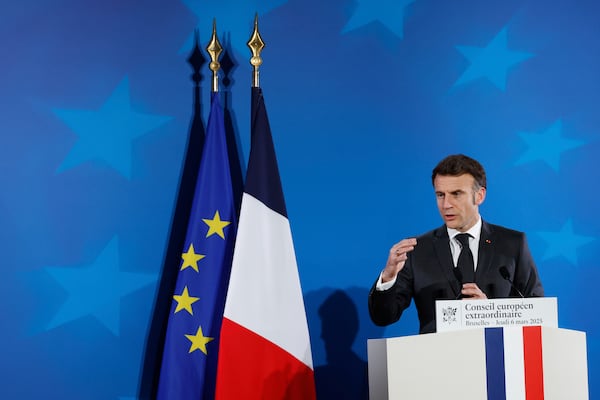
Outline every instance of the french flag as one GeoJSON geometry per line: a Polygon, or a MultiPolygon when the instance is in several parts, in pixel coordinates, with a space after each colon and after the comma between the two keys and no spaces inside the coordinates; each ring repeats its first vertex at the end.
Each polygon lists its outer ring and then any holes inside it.
{"type": "Polygon", "coordinates": [[[316,398],[312,358],[308,328],[293,243],[271,133],[261,89],[252,87],[252,118],[251,147],[230,278],[221,330],[216,390],[216,400],[263,399],[310,400],[316,398]]]}

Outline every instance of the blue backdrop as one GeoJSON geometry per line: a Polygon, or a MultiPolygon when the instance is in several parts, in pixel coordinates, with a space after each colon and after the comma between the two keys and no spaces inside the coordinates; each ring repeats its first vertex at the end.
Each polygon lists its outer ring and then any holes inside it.
{"type": "MultiPolygon", "coordinates": [[[[379,329],[370,322],[366,307],[367,292],[385,262],[389,247],[401,238],[418,234],[440,225],[430,180],[431,169],[444,155],[461,152],[479,159],[488,170],[488,196],[480,211],[487,220],[526,232],[548,296],[558,296],[560,326],[587,332],[591,399],[598,397],[600,323],[596,317],[600,223],[597,208],[600,145],[600,2],[559,0],[448,1],[442,0],[227,0],[166,0],[105,2],[65,0],[28,0],[0,5],[0,95],[2,130],[0,150],[0,204],[2,271],[0,397],[7,399],[137,399],[144,391],[149,334],[155,312],[193,108],[192,68],[186,63],[197,27],[202,49],[209,41],[213,18],[234,65],[227,98],[244,165],[249,149],[250,68],[247,42],[256,11],[265,47],[261,73],[294,240],[307,311],[318,387],[322,398],[340,398],[340,376],[361,375],[366,362],[366,338],[415,334],[419,327],[413,310],[394,326],[379,329]]],[[[209,104],[209,79],[201,83],[204,120],[209,104]]],[[[352,378],[356,384],[348,398],[364,398],[364,381],[352,378]]]]}

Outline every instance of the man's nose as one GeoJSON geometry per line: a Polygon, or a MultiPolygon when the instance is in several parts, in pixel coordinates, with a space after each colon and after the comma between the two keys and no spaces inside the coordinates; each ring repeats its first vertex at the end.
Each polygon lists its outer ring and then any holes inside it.
{"type": "Polygon", "coordinates": [[[452,207],[452,203],[451,203],[449,198],[450,197],[446,196],[443,201],[443,208],[447,209],[452,207]]]}

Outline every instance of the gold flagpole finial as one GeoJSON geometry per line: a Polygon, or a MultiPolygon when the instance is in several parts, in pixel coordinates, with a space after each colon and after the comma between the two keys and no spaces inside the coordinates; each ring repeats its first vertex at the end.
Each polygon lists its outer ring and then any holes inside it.
{"type": "Polygon", "coordinates": [[[260,35],[258,28],[258,15],[256,13],[254,23],[254,29],[252,34],[247,44],[251,51],[252,52],[252,56],[249,63],[253,66],[253,80],[252,87],[259,87],[259,73],[258,68],[262,63],[262,59],[260,55],[261,52],[265,46],[265,44],[260,35]]]}
{"type": "Polygon", "coordinates": [[[223,50],[223,49],[218,39],[216,31],[216,18],[213,21],[213,28],[212,35],[211,39],[206,48],[207,51],[210,56],[211,60],[209,67],[212,72],[212,92],[219,92],[218,81],[218,71],[220,68],[219,58],[223,50]]]}

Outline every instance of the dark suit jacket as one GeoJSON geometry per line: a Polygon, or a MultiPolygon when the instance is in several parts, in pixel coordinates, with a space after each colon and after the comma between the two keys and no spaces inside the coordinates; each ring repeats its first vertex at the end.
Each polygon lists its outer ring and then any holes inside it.
{"type": "MultiPolygon", "coordinates": [[[[446,225],[417,237],[417,244],[414,250],[408,254],[408,258],[404,267],[398,275],[395,283],[389,290],[377,291],[374,284],[369,294],[369,310],[371,318],[375,324],[382,326],[397,322],[404,311],[414,298],[420,322],[420,333],[435,332],[435,301],[439,299],[455,299],[459,297],[461,285],[454,273],[454,268],[446,225]]],[[[487,223],[483,220],[479,246],[478,261],[475,276],[475,284],[490,298],[521,297],[508,280],[503,278],[499,271],[502,266],[506,267],[515,286],[525,297],[542,297],[544,293],[537,269],[529,250],[526,238],[524,233],[487,223]]]]}

